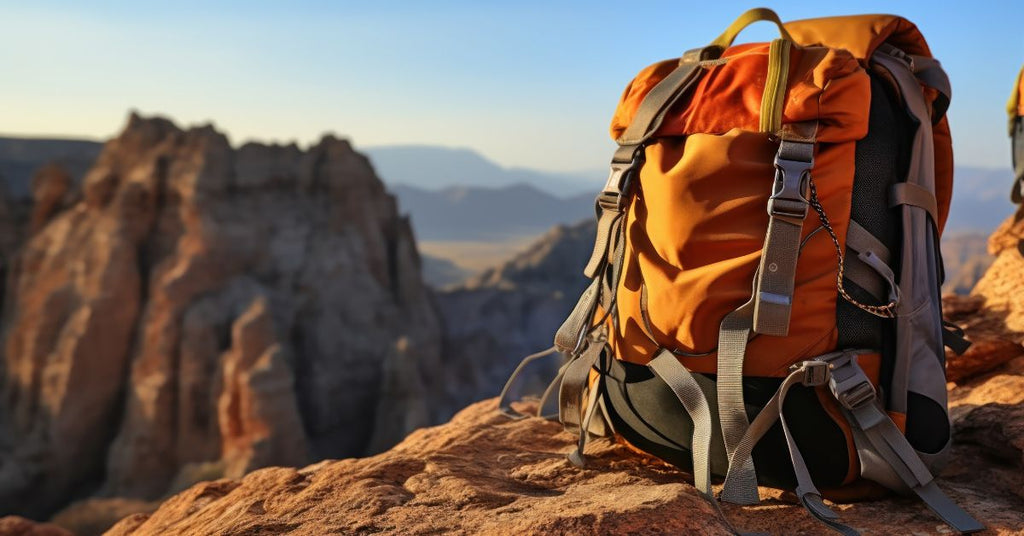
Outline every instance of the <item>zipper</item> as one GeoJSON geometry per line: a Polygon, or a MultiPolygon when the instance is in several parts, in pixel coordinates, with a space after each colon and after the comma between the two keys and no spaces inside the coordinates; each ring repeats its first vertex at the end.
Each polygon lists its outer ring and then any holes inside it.
{"type": "Polygon", "coordinates": [[[781,128],[785,93],[788,82],[789,65],[792,42],[786,39],[775,39],[770,44],[768,56],[768,69],[764,91],[762,96],[759,128],[760,132],[777,133],[781,128]]]}

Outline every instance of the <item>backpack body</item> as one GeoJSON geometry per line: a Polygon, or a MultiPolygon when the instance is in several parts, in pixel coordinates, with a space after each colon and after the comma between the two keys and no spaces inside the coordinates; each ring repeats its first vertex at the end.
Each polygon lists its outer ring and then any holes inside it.
{"type": "Polygon", "coordinates": [[[581,466],[588,436],[607,434],[693,473],[696,487],[711,500],[710,478],[724,477],[723,500],[743,504],[757,503],[757,484],[794,490],[813,515],[840,532],[851,533],[821,501],[822,496],[864,498],[884,488],[918,495],[958,531],[969,532],[982,527],[939,492],[930,474],[948,457],[951,435],[946,396],[944,340],[954,346],[963,341],[943,325],[939,290],[943,276],[938,244],[952,192],[952,149],[945,113],[950,95],[948,81],[915,25],[895,16],[857,16],[782,23],[769,9],[748,11],[709,46],[643,69],[625,89],[611,124],[618,145],[608,182],[597,199],[598,237],[585,272],[593,281],[555,337],[555,346],[568,359],[540,404],[557,394],[559,419],[580,441],[569,460],[581,466]],[[782,37],[770,43],[731,45],[741,28],[758,19],[777,23],[782,37]]]}
{"type": "Polygon", "coordinates": [[[1011,192],[1011,200],[1016,204],[1020,204],[1024,195],[1024,69],[1023,67],[1017,78],[1007,106],[1007,111],[1009,118],[1009,134],[1011,138],[1011,145],[1012,163],[1015,175],[1015,179],[1011,192]]]}

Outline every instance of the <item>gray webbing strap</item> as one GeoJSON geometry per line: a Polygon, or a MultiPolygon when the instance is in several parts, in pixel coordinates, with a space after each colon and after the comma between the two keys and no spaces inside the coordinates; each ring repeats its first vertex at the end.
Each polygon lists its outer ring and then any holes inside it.
{"type": "MultiPolygon", "coordinates": [[[[511,407],[508,397],[516,380],[527,366],[531,363],[545,357],[554,356],[558,356],[557,349],[555,346],[548,349],[528,356],[523,359],[510,376],[506,382],[499,396],[498,406],[500,411],[505,415],[514,419],[519,419],[529,416],[518,412],[511,407]]],[[[542,400],[541,407],[537,409],[539,413],[544,404],[542,400]]]]}
{"type": "Polygon", "coordinates": [[[598,271],[606,260],[611,239],[615,232],[616,223],[621,224],[622,213],[614,210],[610,210],[600,209],[598,218],[597,231],[594,248],[591,256],[587,264],[584,269],[584,275],[592,279],[598,275],[598,271]]]}
{"type": "Polygon", "coordinates": [[[889,207],[895,207],[902,204],[917,206],[926,210],[934,222],[938,223],[938,211],[937,202],[934,194],[928,190],[915,184],[907,182],[902,182],[892,185],[890,192],[889,207]]]}
{"type": "Polygon", "coordinates": [[[723,494],[722,499],[737,504],[755,504],[759,501],[756,476],[753,460],[749,455],[733,459],[733,455],[747,430],[749,423],[745,408],[743,393],[743,361],[752,325],[754,302],[750,301],[724,317],[720,326],[717,363],[717,392],[719,416],[726,452],[730,460],[729,472],[734,480],[734,491],[727,496],[723,494]]]}
{"type": "Polygon", "coordinates": [[[845,256],[844,277],[866,291],[879,302],[885,301],[886,293],[886,289],[884,284],[875,270],[854,256],[845,256]]]}
{"type": "Polygon", "coordinates": [[[583,419],[583,396],[588,384],[590,372],[597,360],[603,348],[603,343],[590,342],[579,356],[569,363],[559,388],[559,420],[563,425],[566,431],[575,434],[580,432],[583,419]]]}
{"type": "Polygon", "coordinates": [[[891,257],[889,249],[876,237],[854,220],[850,220],[846,242],[847,248],[859,254],[855,256],[849,255],[845,256],[844,277],[855,283],[879,301],[895,302],[899,300],[899,291],[895,281],[895,276],[889,265],[891,257]],[[888,284],[888,301],[886,292],[888,284]]]}
{"type": "Polygon", "coordinates": [[[601,284],[599,279],[594,279],[580,297],[573,309],[556,333],[554,341],[555,347],[560,351],[569,355],[574,355],[581,347],[598,302],[601,284]]]}
{"type": "Polygon", "coordinates": [[[709,463],[713,424],[709,405],[699,385],[688,370],[680,364],[677,357],[668,350],[663,349],[649,362],[648,367],[663,381],[668,385],[682,404],[693,423],[692,455],[693,461],[695,487],[704,495],[711,495],[709,463]]]}
{"type": "Polygon", "coordinates": [[[938,122],[945,114],[951,101],[952,93],[951,83],[948,76],[942,68],[938,60],[929,57],[916,55],[909,55],[913,62],[913,71],[916,77],[925,85],[939,92],[941,96],[933,105],[934,110],[933,119],[933,124],[938,122]]]}
{"type": "Polygon", "coordinates": [[[886,245],[857,222],[851,219],[848,228],[846,242],[847,247],[858,252],[865,252],[870,251],[875,253],[885,264],[891,264],[892,255],[886,245]]]}
{"type": "Polygon", "coordinates": [[[769,221],[761,257],[754,299],[753,330],[758,333],[784,337],[788,332],[793,297],[796,266],[800,248],[802,227],[807,214],[808,202],[804,194],[813,164],[814,141],[794,141],[782,139],[775,159],[776,175],[773,191],[768,203],[769,221]]]}
{"type": "Polygon", "coordinates": [[[592,418],[596,414],[598,406],[598,399],[601,389],[600,383],[603,381],[603,376],[599,376],[596,384],[590,386],[587,404],[584,410],[585,411],[579,431],[577,446],[574,450],[567,455],[567,459],[577,468],[583,468],[586,462],[584,457],[585,447],[589,437],[592,418]]]}
{"type": "Polygon", "coordinates": [[[558,415],[557,406],[553,413],[544,412],[552,396],[560,387],[566,371],[570,363],[566,361],[559,369],[554,379],[549,384],[539,400],[537,410],[535,416],[547,419],[557,419],[558,415]]]}
{"type": "Polygon", "coordinates": [[[1011,201],[1015,204],[1020,204],[1024,198],[1024,117],[1018,116],[1011,121],[1011,136],[1012,160],[1015,176],[1011,191],[1011,201]]]}
{"type": "MultiPolygon", "coordinates": [[[[652,136],[660,127],[668,111],[687,91],[699,77],[701,61],[708,59],[713,55],[722,51],[716,47],[706,47],[687,51],[681,59],[679,66],[652,88],[643,99],[630,124],[616,141],[621,146],[639,146],[652,136]]],[[[618,161],[628,161],[628,159],[621,159],[618,161]]]]}
{"type": "Polygon", "coordinates": [[[830,390],[843,407],[848,421],[868,439],[872,451],[884,460],[908,487],[923,500],[930,509],[951,527],[962,533],[976,532],[984,529],[983,525],[954,503],[936,486],[933,476],[904,436],[889,417],[878,406],[876,392],[866,375],[856,362],[856,355],[843,353],[839,358],[830,360],[831,376],[829,383],[830,390]]]}
{"type": "MultiPolygon", "coordinates": [[[[828,364],[820,361],[805,361],[794,366],[791,373],[787,376],[773,396],[750,425],[730,461],[750,456],[754,447],[776,422],[781,422],[798,485],[795,491],[804,507],[817,519],[839,533],[849,536],[858,536],[857,531],[837,521],[839,516],[825,505],[811,477],[810,473],[788,426],[783,411],[785,399],[791,387],[798,384],[813,387],[827,383],[829,376],[828,364]]],[[[722,493],[723,500],[736,493],[734,476],[731,472],[726,475],[722,493]]]]}

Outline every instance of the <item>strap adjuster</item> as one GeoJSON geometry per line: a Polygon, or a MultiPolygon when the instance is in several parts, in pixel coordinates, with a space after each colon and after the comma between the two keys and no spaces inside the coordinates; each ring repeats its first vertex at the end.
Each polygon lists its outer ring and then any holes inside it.
{"type": "Polygon", "coordinates": [[[644,163],[644,153],[642,145],[635,152],[631,161],[627,163],[613,161],[610,166],[610,173],[602,192],[597,196],[596,202],[598,210],[611,210],[622,213],[626,203],[626,198],[634,177],[644,163]]]}
{"type": "Polygon", "coordinates": [[[801,380],[801,385],[812,387],[823,385],[827,383],[831,377],[831,370],[829,364],[822,361],[812,360],[794,364],[790,368],[791,373],[803,371],[803,377],[801,380]]]}
{"type": "Polygon", "coordinates": [[[786,159],[777,154],[774,160],[774,165],[776,169],[773,191],[768,203],[768,213],[772,216],[779,216],[803,220],[806,216],[808,209],[808,201],[806,197],[810,172],[813,166],[813,160],[809,162],[786,159]]]}
{"type": "Polygon", "coordinates": [[[863,381],[849,389],[836,393],[837,399],[846,409],[853,410],[864,405],[872,400],[876,397],[876,391],[869,381],[863,381]]]}

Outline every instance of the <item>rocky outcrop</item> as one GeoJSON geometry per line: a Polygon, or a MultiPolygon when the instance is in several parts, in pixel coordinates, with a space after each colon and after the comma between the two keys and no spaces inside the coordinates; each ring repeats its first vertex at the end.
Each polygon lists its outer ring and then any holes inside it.
{"type": "Polygon", "coordinates": [[[986,308],[1005,314],[1005,322],[1008,328],[1017,332],[1024,332],[1024,277],[1020,277],[1024,272],[1024,209],[1020,209],[1017,213],[1006,220],[989,238],[988,247],[989,253],[995,256],[995,261],[978,282],[970,294],[984,298],[986,308]]]}
{"type": "MultiPolygon", "coordinates": [[[[446,425],[417,431],[392,450],[371,458],[324,462],[300,470],[277,468],[259,470],[238,481],[224,480],[200,484],[172,498],[151,515],[142,514],[126,518],[108,532],[109,536],[237,533],[352,534],[730,534],[724,522],[688,483],[689,477],[671,467],[606,440],[593,441],[588,449],[588,466],[579,471],[564,460],[575,440],[557,424],[535,418],[511,421],[496,412],[493,399],[470,406],[446,425]]],[[[1001,473],[1004,479],[987,478],[1003,469],[967,445],[957,455],[973,457],[942,478],[941,486],[998,534],[1009,534],[1024,525],[1024,499],[1016,495],[1024,481],[1019,470],[1001,473]],[[972,474],[960,470],[972,462],[972,474]]],[[[843,521],[865,533],[888,534],[897,526],[902,534],[945,534],[949,531],[917,500],[891,499],[837,506],[843,521]]],[[[762,488],[762,507],[725,506],[725,515],[737,528],[781,534],[823,534],[825,529],[804,512],[791,495],[762,488]]],[[[979,426],[993,427],[999,424],[975,419],[979,426]]]]}
{"type": "Polygon", "coordinates": [[[0,519],[0,535],[7,536],[74,536],[73,534],[58,526],[44,523],[37,523],[27,519],[16,516],[9,516],[0,519]]]}
{"type": "Polygon", "coordinates": [[[950,350],[946,349],[946,375],[949,382],[958,382],[988,371],[1024,354],[1024,333],[1011,330],[1005,324],[1006,312],[985,307],[986,299],[982,296],[945,295],[943,299],[943,312],[946,320],[956,325],[969,334],[971,345],[961,356],[950,350]]]}
{"type": "Polygon", "coordinates": [[[324,458],[363,455],[372,445],[385,449],[413,429],[426,425],[440,357],[440,323],[422,280],[411,229],[365,158],[344,141],[328,136],[305,152],[294,146],[247,145],[233,150],[225,136],[208,126],[184,130],[163,119],[132,116],[122,134],[108,143],[83,181],[80,194],[69,193],[68,179],[52,173],[31,184],[36,203],[30,222],[34,232],[9,266],[3,320],[5,338],[0,409],[0,510],[44,518],[72,497],[93,494],[153,499],[173,485],[187,487],[196,477],[237,476],[266,465],[299,465],[324,458]],[[377,417],[410,414],[406,419],[377,417]]]}
{"type": "MultiPolygon", "coordinates": [[[[588,283],[581,272],[593,246],[596,225],[592,219],[572,226],[557,226],[502,266],[487,270],[460,286],[439,291],[436,299],[444,320],[444,351],[447,382],[460,388],[448,392],[442,407],[446,412],[436,416],[443,420],[470,403],[494,396],[523,357],[550,347],[557,329],[569,313],[588,283]]],[[[523,388],[532,391],[542,391],[560,364],[553,359],[546,363],[539,363],[521,379],[523,388]]]]}
{"type": "Polygon", "coordinates": [[[945,280],[942,287],[943,292],[961,294],[969,294],[971,290],[995,259],[987,250],[986,246],[988,237],[984,234],[978,233],[960,233],[948,234],[942,238],[941,247],[945,280]]]}

